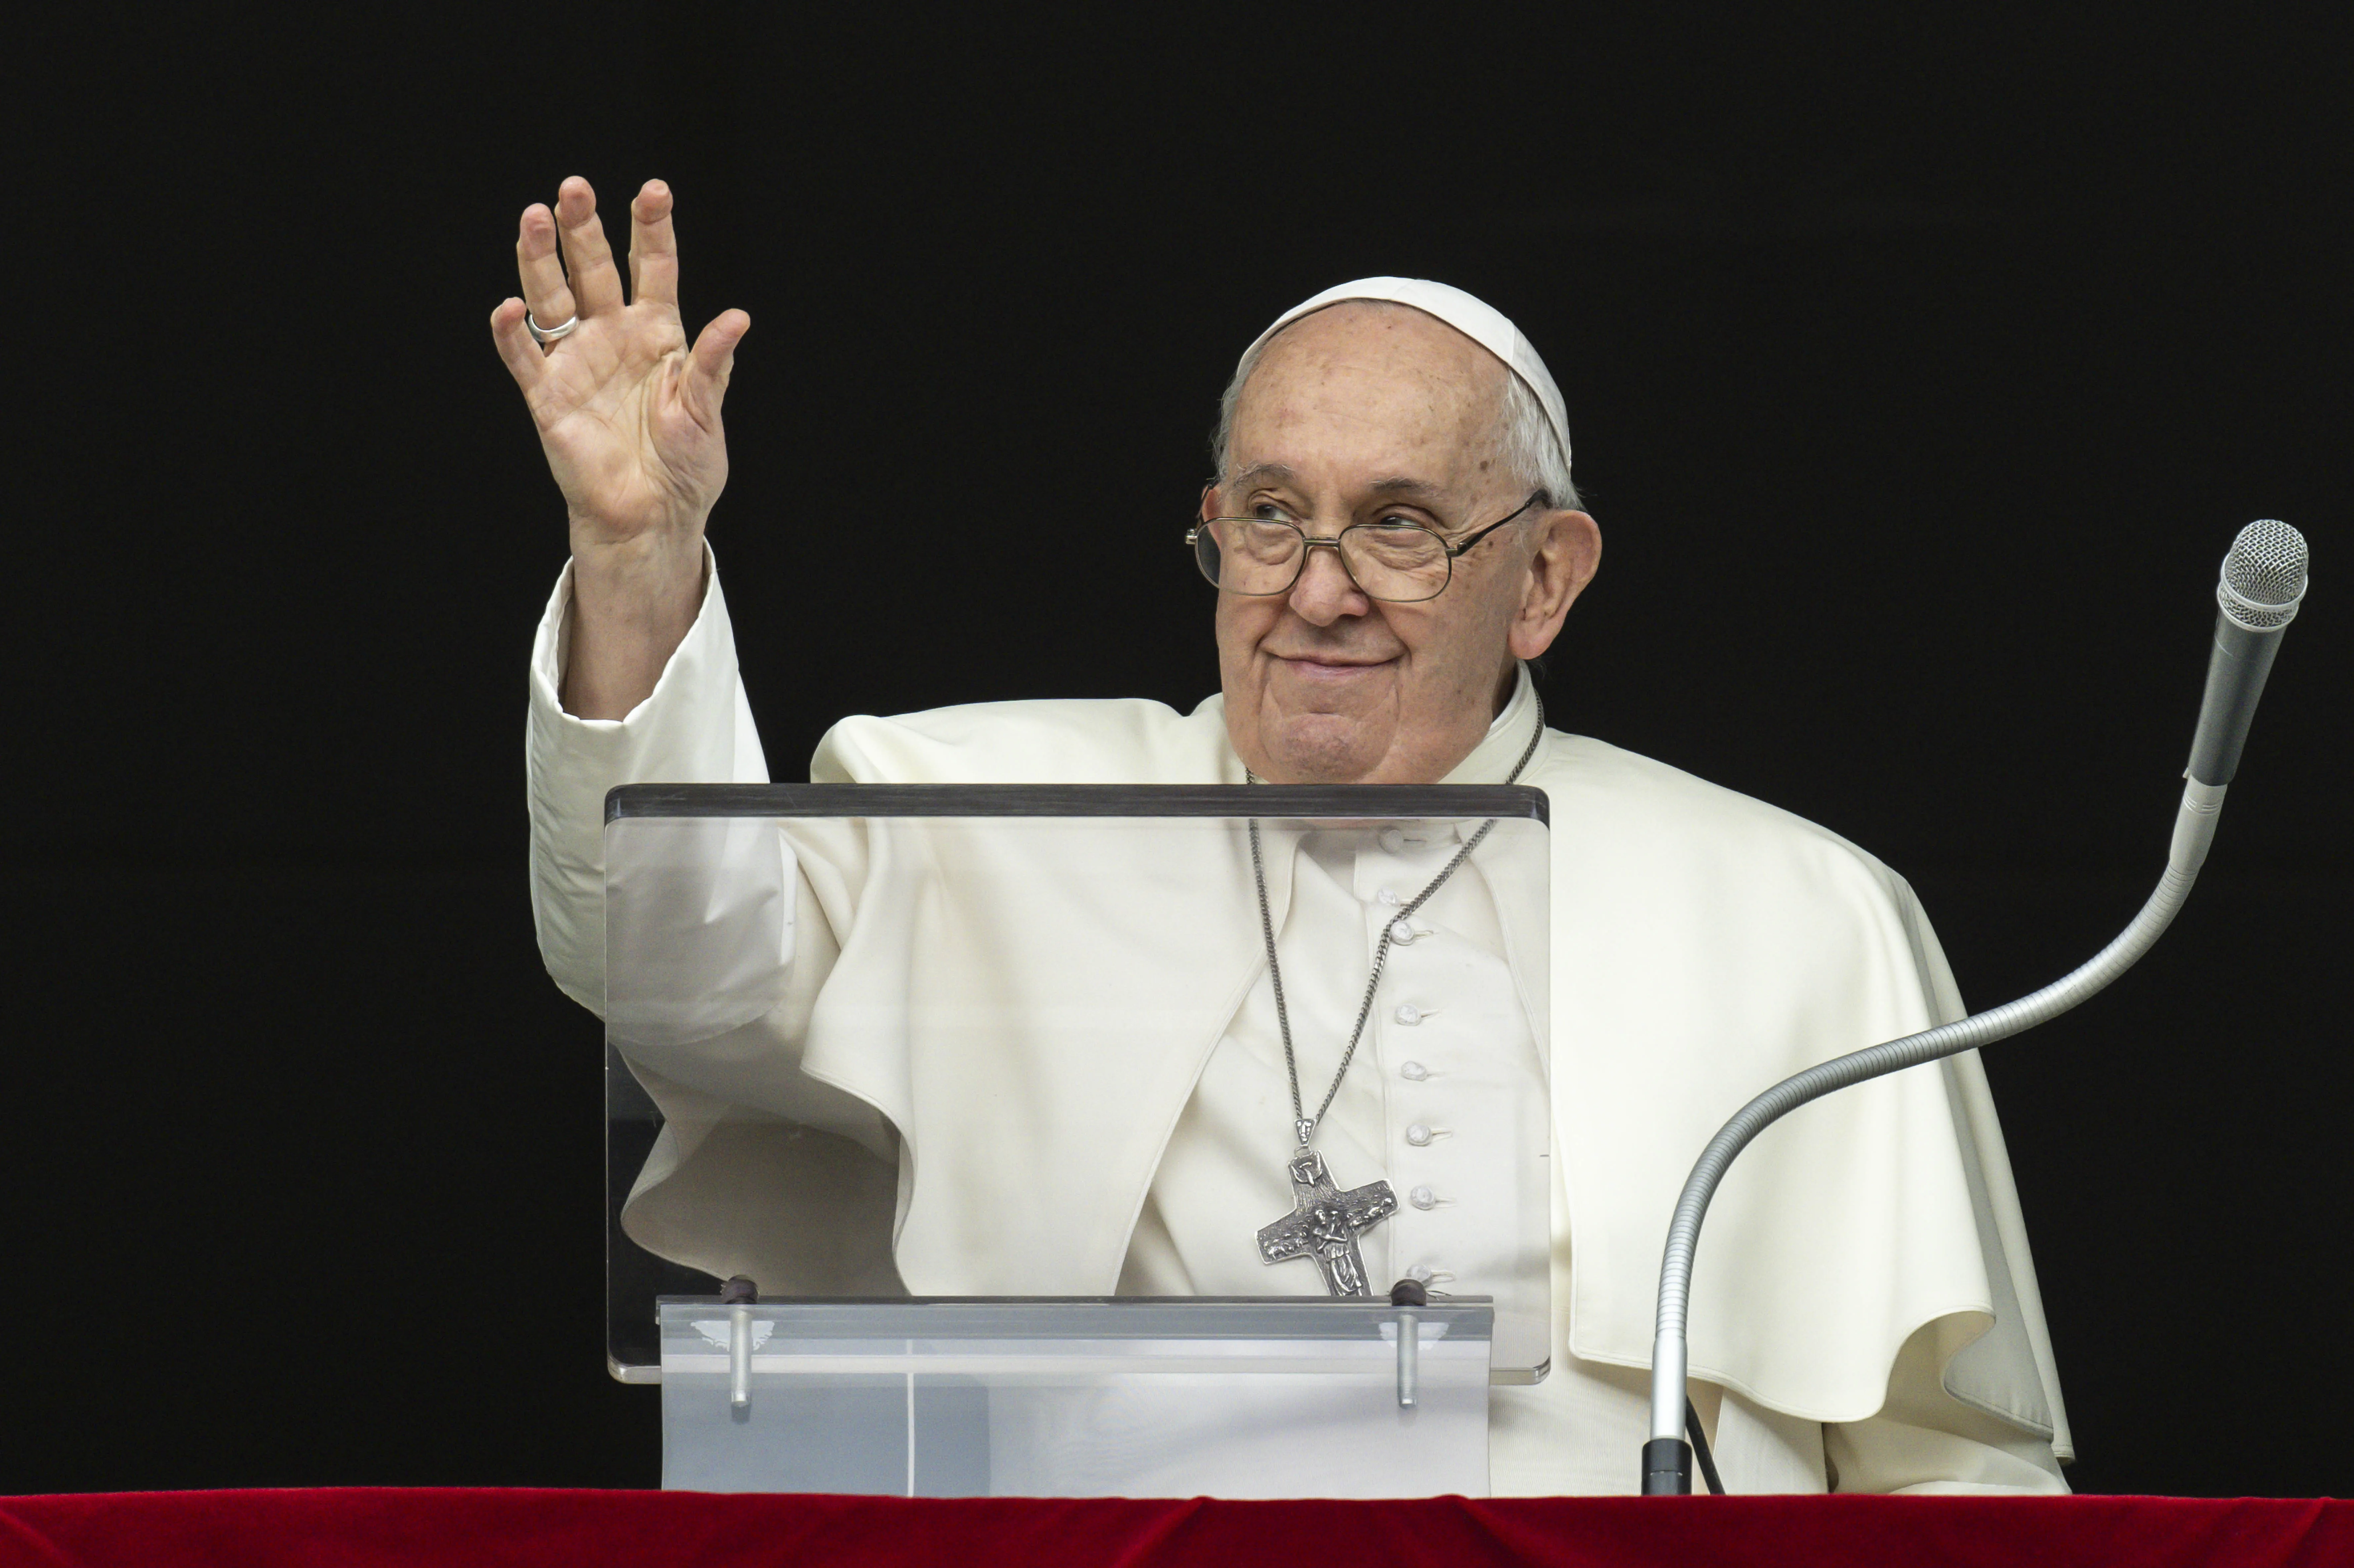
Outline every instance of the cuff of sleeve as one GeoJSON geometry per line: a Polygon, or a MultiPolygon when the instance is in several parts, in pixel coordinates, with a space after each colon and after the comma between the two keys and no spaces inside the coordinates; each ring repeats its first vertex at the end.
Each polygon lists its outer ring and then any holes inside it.
{"type": "Polygon", "coordinates": [[[716,564],[706,544],[706,588],[696,619],[647,698],[620,720],[583,719],[564,712],[558,694],[568,642],[574,570],[567,561],[537,628],[531,664],[526,756],[528,804],[532,825],[535,910],[544,958],[561,988],[585,1005],[600,1011],[603,1003],[603,829],[605,795],[617,785],[642,782],[739,781],[739,763],[765,773],[741,693],[732,631],[716,564]]]}
{"type": "Polygon", "coordinates": [[[567,559],[550,595],[535,633],[531,665],[531,698],[535,715],[543,714],[585,736],[590,735],[642,736],[660,726],[664,715],[680,707],[679,694],[705,683],[697,676],[721,675],[720,687],[726,691],[736,673],[732,630],[714,553],[706,541],[704,553],[705,593],[695,619],[668,662],[652,694],[620,720],[581,719],[563,710],[560,694],[564,670],[568,659],[576,565],[567,559]]]}

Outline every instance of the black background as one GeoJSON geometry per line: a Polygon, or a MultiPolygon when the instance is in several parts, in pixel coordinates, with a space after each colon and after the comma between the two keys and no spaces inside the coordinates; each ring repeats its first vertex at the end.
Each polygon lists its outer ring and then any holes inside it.
{"type": "Polygon", "coordinates": [[[483,323],[512,281],[514,215],[580,172],[615,213],[650,175],[676,189],[690,331],[730,303],[754,315],[726,409],[736,475],[712,525],[769,753],[782,774],[837,715],[1024,695],[1150,695],[1187,708],[1215,685],[1207,599],[1178,548],[1232,357],[1278,311],[1334,281],[1379,271],[1445,278],[1513,315],[1562,382],[1606,556],[1547,677],[1554,719],[1819,820],[1914,879],[1975,1006],[2008,1000],[2084,959],[2131,915],[2158,872],[2202,671],[2215,565],[2240,524],[2273,514],[2305,526],[2324,565],[2275,673],[2209,873],[2156,957],[2085,1012],[1990,1054],[2091,1491],[2342,1492],[2349,1075],[2334,1012],[2349,850],[2333,744],[2348,693],[2348,612],[2332,586],[2347,494],[2344,53],[2296,21],[2054,9],[2015,23],[1889,10],[1745,25],[1674,6],[1548,7],[1542,28],[1405,11],[765,15],[603,1],[558,8],[163,12],[22,29],[12,160],[9,898],[19,909],[0,1234],[0,1490],[355,1483],[653,1484],[656,1397],[601,1372],[599,1029],[541,974],[526,906],[520,738],[531,628],[565,552],[561,508],[483,323]],[[1038,517],[1086,524],[1088,552],[1053,576],[1011,542],[1038,517]]]}

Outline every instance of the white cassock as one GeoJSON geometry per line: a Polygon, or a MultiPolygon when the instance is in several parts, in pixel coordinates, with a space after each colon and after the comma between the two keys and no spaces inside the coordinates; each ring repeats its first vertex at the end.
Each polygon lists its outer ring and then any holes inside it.
{"type": "MultiPolygon", "coordinates": [[[[1631,1492],[1644,1436],[1655,1281],[1667,1219],[1694,1157],[1728,1115],[1766,1085],[1829,1057],[1964,1013],[1927,919],[1903,880],[1843,840],[1786,813],[1594,740],[1546,730],[1522,779],[1550,798],[1550,955],[1514,949],[1511,863],[1482,849],[1416,917],[1416,938],[1394,950],[1365,1044],[1317,1141],[1344,1186],[1388,1179],[1405,1204],[1366,1238],[1369,1271],[1476,1289],[1509,1241],[1482,1197],[1506,1118],[1549,1094],[1553,1118],[1552,1374],[1536,1386],[1491,1390],[1491,1476],[1498,1493],[1631,1492]],[[1550,1069],[1530,1027],[1551,1018],[1550,1069]]],[[[842,1022],[898,1009],[954,951],[908,952],[904,893],[871,869],[740,822],[731,885],[706,890],[694,916],[718,958],[666,1023],[617,1033],[667,1121],[623,1216],[642,1245],[719,1276],[747,1273],[773,1293],[1248,1295],[1321,1290],[1312,1267],[1263,1267],[1251,1244],[1256,1227],[1288,1211],[1289,1097],[1256,922],[1233,921],[1234,986],[1174,976],[1140,944],[1124,971],[1070,982],[1189,989],[1194,1022],[1121,1043],[1128,1055],[1031,1040],[1009,1061],[903,1023],[884,1034],[842,1022]]],[[[2011,1174],[1980,1063],[1972,1053],[1847,1090],[1787,1118],[1744,1154],[1712,1208],[1691,1291],[1692,1389],[1731,1491],[2060,1490],[2067,1429],[2011,1174]]],[[[547,967],[567,994],[601,1013],[605,1004],[603,797],[623,782],[767,782],[715,567],[701,614],[650,697],[621,722],[573,719],[558,705],[571,585],[567,568],[535,646],[528,747],[535,918],[547,967]]],[[[816,782],[1244,783],[1214,696],[1186,715],[1150,702],[1023,702],[842,722],[812,759],[816,782]]],[[[1456,841],[1323,832],[1270,842],[1268,877],[1304,1088],[1312,1102],[1336,1065],[1379,926],[1444,863],[1456,841]]],[[[1502,782],[1536,723],[1526,677],[1487,737],[1446,782],[1502,782]]]]}

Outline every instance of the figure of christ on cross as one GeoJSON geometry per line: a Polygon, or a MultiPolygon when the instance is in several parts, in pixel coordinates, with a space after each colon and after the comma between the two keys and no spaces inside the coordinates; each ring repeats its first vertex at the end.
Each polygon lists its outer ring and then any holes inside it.
{"type": "Polygon", "coordinates": [[[1288,1162],[1295,1195],[1295,1212],[1259,1230],[1257,1240],[1264,1262],[1271,1265],[1305,1255],[1314,1256],[1331,1297],[1365,1298],[1371,1294],[1358,1240],[1359,1235],[1397,1211],[1397,1198],[1387,1181],[1380,1181],[1343,1192],[1337,1189],[1320,1153],[1304,1149],[1288,1162]]]}

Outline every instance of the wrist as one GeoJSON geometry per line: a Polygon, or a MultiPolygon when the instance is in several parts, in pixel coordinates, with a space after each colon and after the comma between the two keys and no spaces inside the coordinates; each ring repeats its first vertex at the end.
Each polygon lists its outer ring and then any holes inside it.
{"type": "Polygon", "coordinates": [[[702,528],[652,531],[629,540],[593,544],[581,539],[576,528],[573,550],[573,595],[577,613],[603,622],[683,632],[697,614],[705,589],[707,567],[702,528]]]}
{"type": "Polygon", "coordinates": [[[566,712],[583,719],[624,719],[654,691],[667,664],[697,622],[707,585],[706,557],[698,537],[690,556],[680,550],[585,550],[574,556],[568,620],[568,652],[557,694],[566,712]]]}

